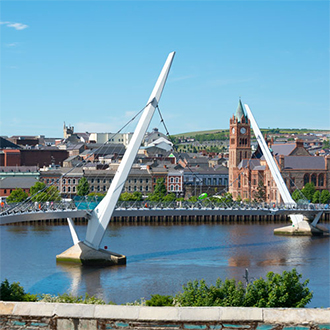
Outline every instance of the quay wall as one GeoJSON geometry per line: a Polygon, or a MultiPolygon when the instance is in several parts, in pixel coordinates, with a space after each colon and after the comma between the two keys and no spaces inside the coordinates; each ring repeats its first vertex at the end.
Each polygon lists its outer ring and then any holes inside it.
{"type": "MultiPolygon", "coordinates": [[[[175,215],[171,216],[167,215],[163,216],[138,216],[134,215],[126,216],[114,216],[112,217],[109,225],[116,223],[117,224],[181,224],[212,223],[287,223],[291,223],[288,215],[280,215],[180,215],[182,216],[175,215]]],[[[66,224],[67,222],[66,218],[61,218],[57,219],[35,220],[13,223],[18,225],[23,224],[66,224]]],[[[76,224],[87,224],[88,219],[80,217],[78,218],[72,218],[76,224]]],[[[326,223],[330,222],[330,213],[324,213],[319,221],[326,223]]]]}
{"type": "Polygon", "coordinates": [[[7,330],[21,330],[25,329],[36,330],[46,329],[53,330],[95,330],[118,329],[124,330],[139,329],[157,330],[200,329],[245,330],[330,330],[330,308],[323,309],[293,308],[255,308],[233,307],[157,307],[135,306],[101,305],[68,304],[32,302],[0,302],[0,329],[7,330]]]}

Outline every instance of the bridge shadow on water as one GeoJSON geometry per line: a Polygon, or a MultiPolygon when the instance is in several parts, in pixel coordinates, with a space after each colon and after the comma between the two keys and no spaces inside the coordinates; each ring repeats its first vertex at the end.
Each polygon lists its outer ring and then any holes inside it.
{"type": "Polygon", "coordinates": [[[228,244],[224,245],[212,246],[193,248],[181,249],[169,251],[164,251],[148,253],[144,254],[127,256],[128,263],[135,263],[147,261],[153,259],[170,256],[184,254],[200,252],[204,252],[218,250],[237,248],[258,247],[282,244],[284,240],[278,240],[271,242],[258,242],[254,243],[236,244],[228,244]]]}

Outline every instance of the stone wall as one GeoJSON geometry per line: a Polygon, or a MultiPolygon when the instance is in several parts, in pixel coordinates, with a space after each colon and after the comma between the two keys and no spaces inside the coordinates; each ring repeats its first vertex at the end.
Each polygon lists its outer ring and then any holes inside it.
{"type": "Polygon", "coordinates": [[[159,307],[99,305],[43,303],[11,302],[0,302],[0,329],[7,330],[25,329],[34,330],[48,329],[53,330],[95,330],[118,329],[126,330],[135,329],[161,330],[196,329],[248,330],[330,330],[330,308],[322,309],[256,308],[228,307],[159,307]]]}

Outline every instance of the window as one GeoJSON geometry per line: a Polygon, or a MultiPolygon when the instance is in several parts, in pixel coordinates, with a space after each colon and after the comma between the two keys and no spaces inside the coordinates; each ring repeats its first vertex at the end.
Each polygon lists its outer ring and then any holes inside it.
{"type": "Polygon", "coordinates": [[[92,192],[94,192],[94,186],[92,186],[91,189],[92,192]]]}
{"type": "Polygon", "coordinates": [[[63,178],[62,183],[65,184],[66,182],[65,178],[64,180],[63,178]]]}
{"type": "Polygon", "coordinates": [[[71,189],[69,185],[68,190],[68,192],[71,192],[71,189]]]}
{"type": "Polygon", "coordinates": [[[72,191],[75,192],[75,187],[73,187],[72,191]]]}
{"type": "Polygon", "coordinates": [[[174,182],[174,178],[172,176],[170,179],[171,184],[172,183],[174,182]]]}
{"type": "Polygon", "coordinates": [[[177,191],[179,190],[179,186],[177,184],[175,187],[176,192],[177,191]]]}
{"type": "Polygon", "coordinates": [[[176,178],[175,181],[177,184],[179,182],[179,178],[176,178]]]}
{"type": "Polygon", "coordinates": [[[144,182],[142,181],[144,180],[140,179],[140,183],[144,182]]]}
{"type": "Polygon", "coordinates": [[[128,191],[131,191],[131,186],[128,186],[128,191]]]}
{"type": "Polygon", "coordinates": [[[106,189],[106,186],[103,186],[103,190],[105,193],[106,189]]]}
{"type": "Polygon", "coordinates": [[[91,183],[94,183],[94,179],[91,179],[91,183]]]}
{"type": "Polygon", "coordinates": [[[172,185],[170,185],[170,191],[173,191],[174,190],[174,186],[172,185]]]}
{"type": "Polygon", "coordinates": [[[140,190],[142,193],[143,189],[143,186],[140,186],[140,190]]]}
{"type": "Polygon", "coordinates": [[[318,181],[318,186],[322,186],[320,187],[324,186],[324,174],[320,173],[322,174],[319,174],[318,181]]]}
{"type": "Polygon", "coordinates": [[[304,184],[305,186],[308,182],[309,184],[309,174],[305,174],[304,177],[303,182],[304,180],[304,184]]]}
{"type": "Polygon", "coordinates": [[[100,179],[97,179],[97,183],[100,183],[100,179]]]}
{"type": "Polygon", "coordinates": [[[98,184],[97,189],[98,193],[100,190],[100,186],[98,184]]]}
{"type": "Polygon", "coordinates": [[[71,179],[68,179],[68,184],[71,184],[71,179]]]}
{"type": "Polygon", "coordinates": [[[63,192],[66,192],[66,189],[64,185],[63,190],[63,192]]]}
{"type": "Polygon", "coordinates": [[[147,184],[149,182],[147,178],[146,181],[147,184]]]}
{"type": "Polygon", "coordinates": [[[295,178],[290,178],[290,187],[294,187],[295,185],[295,178]]]}
{"type": "Polygon", "coordinates": [[[137,191],[137,186],[134,186],[134,191],[137,191]]]}
{"type": "Polygon", "coordinates": [[[74,180],[73,178],[72,183],[75,184],[76,182],[75,178],[74,180]]]}
{"type": "Polygon", "coordinates": [[[105,180],[104,178],[103,183],[106,183],[106,179],[105,180]]]}
{"type": "Polygon", "coordinates": [[[148,187],[147,185],[145,190],[148,191],[149,190],[148,187]]]}
{"type": "Polygon", "coordinates": [[[311,177],[311,183],[315,184],[314,185],[314,186],[318,185],[316,183],[316,174],[312,174],[311,177]]]}

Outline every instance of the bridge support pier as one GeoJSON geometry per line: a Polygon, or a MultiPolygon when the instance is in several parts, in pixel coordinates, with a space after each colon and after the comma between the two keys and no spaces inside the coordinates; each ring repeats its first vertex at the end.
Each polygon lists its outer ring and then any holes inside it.
{"type": "Polygon", "coordinates": [[[274,229],[274,234],[276,235],[291,236],[320,236],[325,234],[329,234],[329,230],[325,227],[321,225],[315,224],[317,225],[314,225],[307,220],[303,220],[297,224],[274,229]]]}
{"type": "Polygon", "coordinates": [[[73,263],[87,265],[93,265],[97,266],[104,265],[102,266],[121,265],[126,265],[126,256],[112,252],[102,249],[97,250],[91,247],[80,241],[62,253],[56,256],[56,261],[62,263],[73,263]]]}

